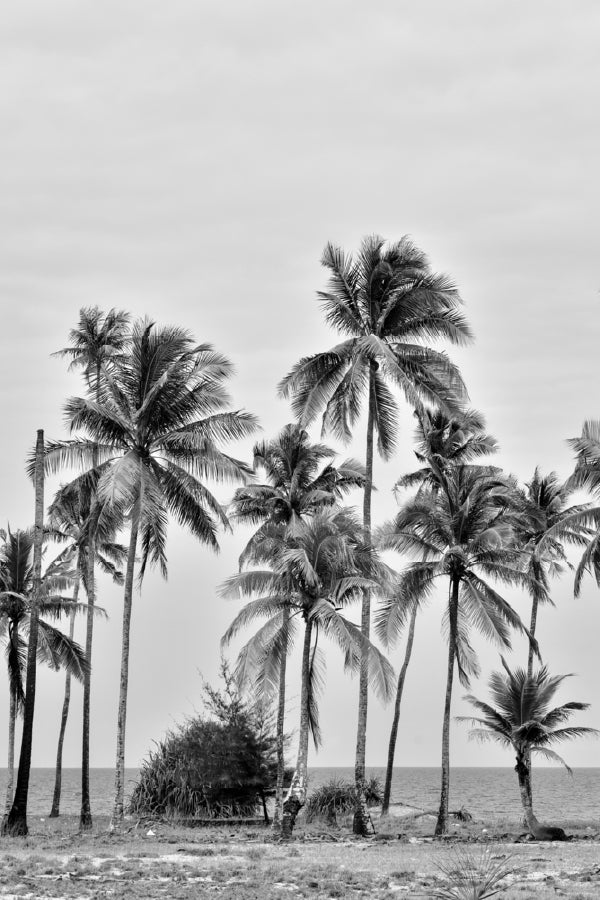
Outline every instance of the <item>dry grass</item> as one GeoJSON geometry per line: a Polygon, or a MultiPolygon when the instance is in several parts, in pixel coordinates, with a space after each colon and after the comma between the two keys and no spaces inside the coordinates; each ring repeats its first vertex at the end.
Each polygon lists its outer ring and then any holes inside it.
{"type": "Polygon", "coordinates": [[[520,829],[507,823],[487,828],[481,823],[463,823],[444,841],[431,840],[432,824],[426,817],[391,819],[378,826],[378,836],[365,840],[354,839],[347,828],[330,829],[317,825],[299,827],[293,844],[274,844],[267,828],[179,828],[155,823],[128,821],[120,834],[107,832],[107,820],[98,820],[92,833],[79,836],[75,816],[53,820],[30,820],[28,838],[0,840],[0,897],[69,900],[88,898],[202,900],[206,898],[227,898],[231,900],[281,900],[285,898],[368,898],[375,900],[398,898],[431,898],[442,883],[441,868],[450,866],[457,853],[488,853],[490,860],[519,871],[502,880],[499,896],[511,900],[562,896],[574,900],[597,900],[600,894],[600,822],[577,828],[574,842],[549,844],[513,843],[520,829]]]}

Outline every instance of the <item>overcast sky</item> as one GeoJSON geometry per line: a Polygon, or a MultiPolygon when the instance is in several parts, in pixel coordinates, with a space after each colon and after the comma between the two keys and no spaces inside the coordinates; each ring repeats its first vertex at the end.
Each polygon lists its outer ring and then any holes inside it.
{"type": "MultiPolygon", "coordinates": [[[[574,2],[397,2],[170,1],[8,0],[0,10],[1,139],[0,146],[0,414],[3,425],[0,476],[0,526],[27,527],[33,519],[33,491],[24,474],[24,458],[41,426],[49,438],[63,437],[63,399],[82,390],[80,379],[50,354],[65,345],[82,306],[118,307],[182,326],[228,355],[237,370],[230,386],[235,405],[256,413],[268,438],[292,418],[288,405],[276,397],[276,384],[300,356],[332,346],[337,337],[323,325],[315,294],[327,281],[318,259],[327,240],[352,251],[372,231],[394,241],[407,232],[429,255],[434,269],[452,274],[460,288],[476,338],[474,346],[453,355],[462,368],[474,406],[482,411],[502,448],[497,462],[526,481],[537,465],[566,477],[573,463],[566,439],[579,433],[585,418],[600,418],[599,127],[600,8],[594,0],[574,2]]],[[[172,527],[169,534],[169,580],[151,572],[134,600],[126,764],[135,767],[164,730],[200,708],[201,678],[216,679],[220,637],[239,607],[216,598],[216,586],[234,572],[245,535],[225,536],[217,558],[172,527]]],[[[577,672],[560,697],[593,702],[584,724],[600,725],[597,648],[600,631],[600,597],[590,579],[576,601],[569,576],[555,586],[556,609],[542,610],[538,637],[552,673],[577,672]]],[[[443,590],[418,622],[413,663],[408,673],[397,755],[398,765],[439,765],[446,650],[440,631],[443,590]]],[[[92,695],[92,766],[111,766],[114,762],[121,624],[121,592],[102,581],[100,599],[111,619],[97,624],[92,695]]],[[[312,765],[353,765],[358,682],[345,678],[333,649],[322,711],[324,746],[312,765]]],[[[63,676],[40,671],[33,764],[52,766],[58,732],[63,676]]],[[[375,522],[394,514],[391,486],[413,464],[411,415],[404,413],[399,458],[376,466],[375,522]]],[[[454,727],[451,758],[455,765],[512,765],[508,753],[467,743],[464,726],[454,727]]],[[[391,711],[371,702],[367,764],[385,763],[391,711]]],[[[79,765],[81,689],[75,686],[64,764],[79,765]]],[[[564,750],[572,765],[597,765],[597,745],[584,740],[564,750]]],[[[485,676],[500,663],[497,650],[477,641],[485,676]]],[[[289,730],[298,723],[298,680],[290,683],[289,730]]],[[[527,617],[528,599],[511,591],[514,606],[527,617]]],[[[348,452],[364,457],[364,428],[348,452]]],[[[0,734],[6,734],[6,688],[0,706],[0,734]]],[[[525,661],[525,644],[516,639],[514,662],[525,661]]],[[[466,712],[457,686],[454,712],[466,712]]],[[[249,461],[252,441],[237,450],[249,461]]]]}

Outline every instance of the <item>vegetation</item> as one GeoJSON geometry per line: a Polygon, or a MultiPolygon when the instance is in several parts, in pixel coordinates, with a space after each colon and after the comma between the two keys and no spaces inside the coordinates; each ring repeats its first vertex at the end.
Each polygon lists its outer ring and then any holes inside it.
{"type": "Polygon", "coordinates": [[[460,719],[474,726],[470,736],[483,741],[494,741],[513,750],[516,756],[516,770],[526,820],[531,833],[535,839],[566,839],[563,829],[541,825],[533,813],[529,761],[533,753],[547,760],[559,762],[571,771],[565,761],[551,747],[566,740],[599,733],[593,728],[577,726],[562,727],[570,718],[573,712],[587,709],[590,704],[573,701],[551,708],[555,694],[566,676],[551,676],[545,666],[533,673],[521,668],[511,671],[503,658],[504,673],[494,672],[488,681],[493,704],[480,701],[470,693],[465,697],[482,716],[460,719]]]}
{"type": "MultiPolygon", "coordinates": [[[[337,825],[337,816],[349,813],[355,809],[356,803],[356,788],[354,784],[338,778],[332,778],[309,795],[306,806],[305,817],[307,822],[323,819],[329,824],[337,825]]],[[[365,781],[365,797],[368,809],[381,803],[382,795],[381,784],[378,778],[373,777],[365,781]]]]}
{"type": "MultiPolygon", "coordinates": [[[[302,425],[307,426],[322,412],[322,427],[344,442],[351,438],[366,395],[367,405],[366,459],[362,526],[367,547],[371,542],[374,438],[377,432],[377,449],[382,458],[389,461],[397,445],[398,403],[394,392],[400,391],[411,405],[421,400],[447,411],[455,411],[466,394],[460,374],[444,353],[424,346],[422,342],[441,338],[460,345],[471,339],[470,331],[461,310],[459,292],[448,277],[431,272],[427,256],[406,237],[389,246],[379,235],[365,237],[355,258],[329,243],[324,250],[321,263],[331,272],[327,291],[318,293],[328,323],[345,338],[331,350],[302,358],[280,384],[282,395],[292,397],[292,407],[302,425]]],[[[365,800],[365,773],[368,696],[368,669],[366,655],[360,667],[355,777],[357,802],[354,833],[367,834],[368,822],[365,800]]],[[[371,597],[367,590],[362,596],[361,629],[364,639],[370,639],[371,597]]]]}
{"type": "Polygon", "coordinates": [[[276,745],[272,719],[259,704],[249,705],[244,702],[225,663],[221,669],[226,688],[220,692],[205,684],[205,704],[211,717],[195,717],[169,733],[148,756],[144,762],[130,801],[130,812],[137,815],[172,818],[214,819],[253,816],[259,807],[267,823],[266,797],[274,793],[276,781],[276,745]]]}
{"type": "Polygon", "coordinates": [[[332,349],[303,356],[280,382],[279,393],[290,400],[295,419],[272,438],[254,444],[251,464],[225,451],[252,436],[259,422],[253,414],[235,409],[226,389],[233,368],[225,356],[177,325],[160,325],[115,309],[84,308],[58,355],[84,374],[84,394],[67,400],[64,408],[69,437],[46,441],[41,429],[27,466],[35,485],[34,527],[1,532],[0,607],[9,673],[9,769],[18,710],[24,714],[16,792],[9,781],[4,834],[25,835],[37,661],[65,668],[65,684],[58,744],[53,817],[59,813],[63,740],[69,712],[72,673],[83,680],[81,831],[92,828],[89,779],[93,626],[101,578],[108,576],[124,586],[112,828],[123,820],[125,743],[133,586],[154,565],[167,577],[167,526],[171,516],[205,547],[218,552],[221,530],[250,525],[253,532],[240,551],[239,571],[225,579],[220,595],[243,602],[222,640],[226,645],[259,623],[238,654],[233,674],[225,667],[225,693],[206,688],[209,715],[195,718],[169,733],[149,755],[131,807],[139,813],[210,817],[266,810],[266,796],[275,790],[275,826],[284,838],[291,837],[300,808],[331,817],[353,803],[353,831],[364,836],[369,828],[365,766],[369,686],[387,701],[396,693],[381,809],[389,809],[392,770],[419,611],[440,583],[445,597],[442,620],[448,643],[442,730],[440,803],[434,834],[447,832],[450,776],[450,726],[455,676],[467,687],[480,673],[470,636],[474,628],[506,653],[515,634],[525,636],[528,665],[493,675],[494,706],[469,698],[483,714],[480,729],[514,749],[525,811],[532,834],[543,834],[533,812],[529,753],[559,761],[549,742],[594,732],[589,728],[558,727],[579,704],[547,705],[563,679],[533,665],[542,656],[537,631],[540,605],[551,603],[551,582],[569,570],[568,546],[584,549],[575,571],[574,592],[578,594],[586,571],[600,584],[600,506],[571,502],[576,490],[600,496],[600,422],[586,421],[581,436],[571,441],[577,459],[573,474],[564,482],[538,467],[526,485],[482,459],[497,448],[480,414],[465,407],[467,392],[459,371],[438,344],[467,344],[472,338],[455,284],[432,270],[425,254],[406,237],[390,245],[377,235],[366,237],[353,257],[329,243],[321,258],[330,278],[319,296],[327,321],[341,337],[332,349]],[[320,745],[319,697],[325,683],[324,638],[342,651],[345,669],[358,676],[357,729],[354,784],[329,784],[307,802],[309,738],[320,745]],[[403,400],[415,411],[417,471],[396,473],[397,514],[390,523],[377,523],[373,507],[375,449],[383,460],[393,461],[398,442],[398,414],[403,400]],[[294,773],[284,800],[286,699],[293,647],[299,651],[300,698],[294,773]],[[350,458],[337,464],[336,448],[312,440],[310,429],[318,419],[323,432],[344,443],[365,425],[365,464],[350,458]],[[85,655],[73,642],[73,624],[83,593],[88,600],[85,655]],[[502,593],[516,587],[530,596],[531,609],[526,626],[502,593]],[[376,639],[386,652],[406,639],[398,677],[370,633],[373,617],[376,639]],[[63,543],[62,552],[44,572],[41,558],[45,536],[63,543]],[[44,475],[59,473],[65,482],[45,509],[44,475]],[[70,613],[69,638],[47,623],[48,615],[70,613]],[[212,492],[217,483],[233,484],[235,492],[228,506],[212,492]],[[353,492],[362,492],[362,516],[352,509],[353,492]],[[380,554],[390,551],[400,554],[390,566],[380,554]],[[274,702],[277,710],[265,718],[261,711],[274,702]]]}

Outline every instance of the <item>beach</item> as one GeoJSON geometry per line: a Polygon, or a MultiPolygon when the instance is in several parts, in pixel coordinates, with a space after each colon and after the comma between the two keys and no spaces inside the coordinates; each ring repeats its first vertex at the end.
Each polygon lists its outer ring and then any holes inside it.
{"type": "Polygon", "coordinates": [[[353,838],[347,822],[336,828],[299,824],[292,843],[275,843],[268,828],[257,826],[183,828],[162,823],[127,819],[120,832],[110,832],[108,817],[98,817],[91,833],[79,835],[77,818],[71,815],[52,820],[37,817],[29,819],[30,834],[25,838],[1,839],[0,896],[11,899],[40,898],[90,900],[129,898],[189,900],[208,897],[232,900],[273,900],[287,896],[316,898],[345,897],[387,900],[393,897],[428,898],[445,882],[440,866],[452,870],[471,860],[477,865],[503,865],[507,871],[500,896],[509,900],[563,896],[575,900],[592,900],[600,895],[600,822],[568,828],[575,836],[569,843],[515,843],[522,827],[517,822],[486,826],[485,822],[454,823],[447,839],[434,842],[432,818],[412,815],[406,807],[383,822],[375,821],[376,834],[366,839],[353,838]]]}

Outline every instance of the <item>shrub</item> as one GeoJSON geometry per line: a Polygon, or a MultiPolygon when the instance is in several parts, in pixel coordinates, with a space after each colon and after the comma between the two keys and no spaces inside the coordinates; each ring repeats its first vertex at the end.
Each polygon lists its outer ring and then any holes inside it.
{"type": "Polygon", "coordinates": [[[214,718],[198,716],[169,732],[144,761],[130,800],[129,809],[132,814],[172,818],[197,818],[206,819],[253,816],[260,804],[266,821],[266,796],[273,793],[276,777],[275,749],[270,720],[256,707],[249,707],[242,701],[225,664],[221,669],[226,691],[220,692],[204,684],[205,704],[214,718]]]}
{"type": "MultiPolygon", "coordinates": [[[[356,798],[355,787],[353,783],[334,777],[322,785],[309,796],[306,807],[306,822],[323,819],[330,824],[336,824],[338,814],[344,814],[354,810],[356,798]]],[[[368,806],[374,806],[381,803],[381,785],[378,778],[372,777],[366,782],[366,800],[368,806]]]]}

